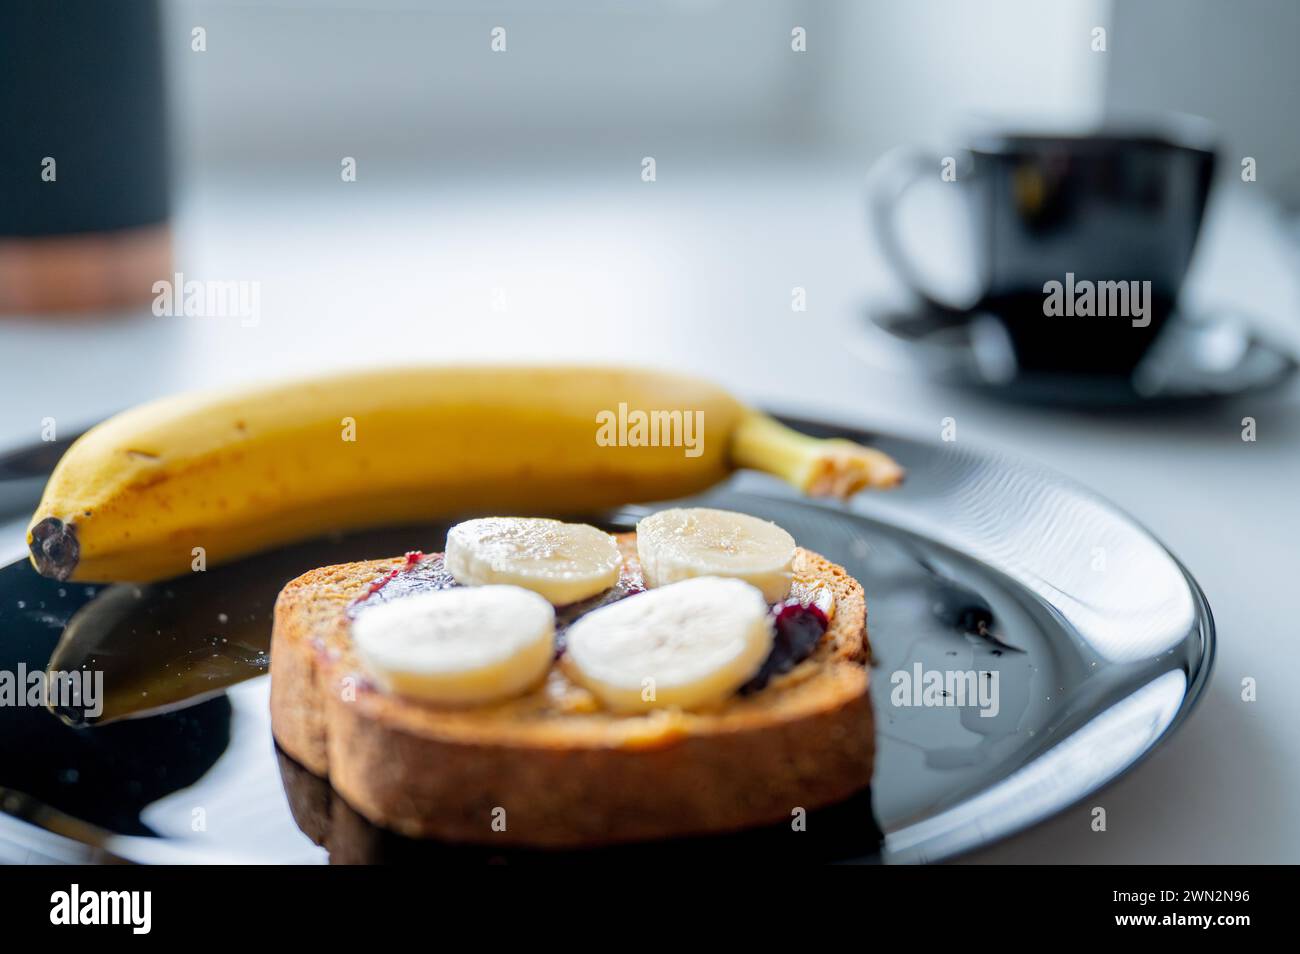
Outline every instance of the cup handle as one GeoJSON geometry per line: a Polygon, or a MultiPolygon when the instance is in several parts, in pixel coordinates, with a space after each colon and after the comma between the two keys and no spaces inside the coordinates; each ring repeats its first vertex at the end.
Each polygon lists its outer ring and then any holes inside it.
{"type": "Polygon", "coordinates": [[[903,196],[915,185],[926,177],[938,174],[941,168],[940,156],[912,147],[902,147],[884,155],[870,173],[867,198],[869,226],[888,265],[895,274],[931,313],[928,317],[941,324],[965,325],[969,318],[969,311],[944,302],[931,293],[904,249],[897,230],[897,207],[903,196]]]}

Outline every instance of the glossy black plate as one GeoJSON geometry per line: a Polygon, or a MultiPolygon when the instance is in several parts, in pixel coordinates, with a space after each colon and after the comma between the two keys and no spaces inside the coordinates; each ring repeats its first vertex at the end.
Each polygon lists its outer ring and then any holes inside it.
{"type": "MultiPolygon", "coordinates": [[[[897,457],[910,471],[903,489],[859,496],[848,507],[803,499],[764,475],[742,474],[699,501],[764,516],[786,526],[800,542],[850,569],[867,591],[879,753],[872,790],[847,803],[810,815],[804,832],[785,824],[745,834],[563,855],[457,848],[403,839],[370,826],[317,779],[275,750],[269,729],[267,659],[271,605],[282,582],[315,565],[441,548],[445,527],[408,527],[331,537],[153,587],[90,587],[41,579],[22,561],[0,569],[0,671],[89,668],[104,671],[104,711],[89,724],[80,709],[0,705],[0,810],[0,839],[15,839],[36,857],[197,862],[533,861],[664,858],[935,861],[1001,838],[1061,811],[1135,765],[1186,717],[1209,678],[1215,641],[1210,609],[1195,582],[1163,546],[1126,515],[1054,472],[953,444],[935,445],[797,420],[801,429],[871,442],[897,457]]],[[[612,528],[629,527],[650,508],[632,507],[597,518],[612,528]]]]}

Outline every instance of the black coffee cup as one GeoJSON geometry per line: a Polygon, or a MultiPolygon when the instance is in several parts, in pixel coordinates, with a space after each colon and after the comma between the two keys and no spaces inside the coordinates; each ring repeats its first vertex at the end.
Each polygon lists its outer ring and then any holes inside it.
{"type": "Polygon", "coordinates": [[[1190,117],[1167,123],[1161,131],[1109,130],[1087,135],[981,134],[957,156],[945,157],[909,150],[888,155],[872,174],[871,222],[887,262],[938,322],[963,324],[991,316],[1004,332],[1010,356],[1019,372],[1130,374],[1171,317],[1199,232],[1216,162],[1206,124],[1190,117]],[[966,305],[946,301],[929,290],[903,248],[897,233],[897,203],[904,192],[928,177],[961,195],[969,205],[978,296],[966,305]]]}

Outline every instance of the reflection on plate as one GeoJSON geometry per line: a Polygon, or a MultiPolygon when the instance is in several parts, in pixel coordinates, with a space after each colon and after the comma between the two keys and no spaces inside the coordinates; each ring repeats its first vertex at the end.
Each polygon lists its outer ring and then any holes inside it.
{"type": "MultiPolygon", "coordinates": [[[[811,816],[803,833],[784,825],[745,834],[617,850],[650,858],[761,856],[769,860],[935,861],[1002,837],[1060,811],[1133,765],[1186,716],[1209,676],[1214,629],[1208,607],[1194,582],[1158,542],[1111,506],[1049,471],[948,444],[937,446],[800,421],[801,430],[870,441],[909,468],[908,482],[896,492],[860,495],[848,508],[804,499],[762,475],[742,474],[696,501],[776,520],[806,546],[845,566],[866,587],[878,732],[876,772],[870,794],[811,816]],[[901,687],[930,673],[996,675],[995,705],[905,693],[901,687]]],[[[273,597],[285,580],[313,566],[441,548],[445,525],[371,531],[315,541],[152,587],[88,587],[41,579],[23,562],[0,570],[0,671],[93,668],[105,672],[106,708],[96,719],[66,705],[55,714],[38,706],[0,707],[0,809],[130,861],[555,860],[545,853],[503,853],[411,842],[370,827],[320,782],[277,753],[270,737],[265,668],[273,597]]],[[[632,507],[599,518],[610,528],[631,526],[648,508],[632,507]]]]}
{"type": "Polygon", "coordinates": [[[327,853],[329,864],[467,864],[612,863],[623,864],[723,859],[729,862],[781,859],[793,862],[826,863],[850,857],[865,862],[878,862],[881,836],[872,816],[870,789],[832,807],[807,814],[805,831],[794,831],[788,823],[724,835],[570,851],[496,849],[490,845],[452,845],[410,839],[376,827],[356,812],[326,783],[277,749],[276,756],[292,816],[302,832],[327,853]]]}

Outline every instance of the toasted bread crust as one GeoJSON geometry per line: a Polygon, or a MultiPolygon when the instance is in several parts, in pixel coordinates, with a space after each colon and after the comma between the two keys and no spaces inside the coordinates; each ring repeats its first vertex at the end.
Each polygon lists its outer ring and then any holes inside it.
{"type": "MultiPolygon", "coordinates": [[[[553,684],[519,701],[479,709],[443,710],[384,694],[366,680],[350,649],[347,608],[376,577],[401,564],[401,557],[312,570],[287,584],[277,600],[272,645],[272,727],[278,743],[289,756],[328,781],[347,802],[372,822],[411,836],[507,846],[574,847],[734,830],[789,819],[796,808],[813,809],[841,800],[870,784],[875,734],[868,690],[865,603],[861,586],[842,568],[802,548],[795,562],[796,577],[829,585],[836,599],[832,624],[811,658],[756,694],[736,697],[714,711],[687,713],[663,709],[645,716],[617,716],[596,708],[556,709],[553,684]]],[[[628,559],[634,559],[634,534],[620,539],[628,559]]]]}

